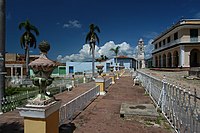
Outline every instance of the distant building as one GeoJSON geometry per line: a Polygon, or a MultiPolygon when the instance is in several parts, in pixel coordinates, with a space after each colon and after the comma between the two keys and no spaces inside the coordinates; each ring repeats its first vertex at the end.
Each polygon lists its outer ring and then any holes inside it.
{"type": "Polygon", "coordinates": [[[66,75],[66,67],[65,63],[58,63],[58,65],[53,71],[51,75],[51,76],[56,77],[65,77],[66,75]]]}
{"type": "MultiPolygon", "coordinates": [[[[13,77],[17,77],[23,79],[24,76],[26,76],[26,68],[25,55],[13,53],[6,53],[5,56],[5,66],[7,75],[5,76],[13,77]]],[[[57,77],[58,75],[58,77],[62,76],[66,76],[66,68],[65,64],[60,63],[56,62],[58,66],[59,67],[56,67],[52,73],[52,76],[57,77]]],[[[31,62],[36,59],[39,58],[40,55],[30,55],[30,62],[31,62]]],[[[33,72],[31,69],[30,71],[30,76],[34,75],[33,74],[33,72]]]]}
{"type": "Polygon", "coordinates": [[[200,19],[186,19],[180,21],[164,32],[157,37],[156,37],[152,43],[154,45],[154,49],[152,53],[153,59],[153,67],[176,67],[200,67],[200,19]]]}
{"type": "MultiPolygon", "coordinates": [[[[92,71],[92,62],[66,62],[66,73],[67,75],[71,73],[71,74],[73,73],[77,74],[75,73],[82,73],[86,72],[87,73],[91,73],[92,71]]],[[[136,60],[134,58],[125,56],[118,56],[117,58],[117,62],[118,66],[123,67],[126,69],[130,69],[134,68],[135,70],[136,66],[136,60]]],[[[104,72],[109,72],[110,70],[110,65],[116,66],[116,58],[114,58],[100,63],[105,66],[104,67],[104,69],[103,67],[104,72]]],[[[95,62],[95,67],[98,63],[99,65],[99,62],[95,62]]],[[[95,71],[97,71],[96,69],[95,71]]]]}
{"type": "MultiPolygon", "coordinates": [[[[25,56],[21,54],[11,53],[6,53],[5,56],[5,66],[7,74],[7,76],[12,76],[10,77],[17,76],[21,78],[26,75],[25,57],[25,56]]],[[[30,55],[30,62],[38,58],[40,56],[38,55],[30,55]]]]}
{"type": "Polygon", "coordinates": [[[143,39],[140,39],[138,42],[138,49],[136,57],[137,59],[137,69],[145,68],[145,58],[144,53],[145,55],[144,50],[144,43],[143,39]]]}

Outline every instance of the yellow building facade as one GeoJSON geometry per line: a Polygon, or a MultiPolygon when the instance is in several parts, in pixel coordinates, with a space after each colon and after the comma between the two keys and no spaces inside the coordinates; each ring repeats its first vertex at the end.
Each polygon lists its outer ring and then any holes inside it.
{"type": "Polygon", "coordinates": [[[200,67],[200,19],[186,19],[180,21],[154,39],[155,40],[151,43],[154,45],[154,49],[152,53],[153,59],[153,67],[171,68],[171,67],[175,68],[182,67],[200,67]]]}

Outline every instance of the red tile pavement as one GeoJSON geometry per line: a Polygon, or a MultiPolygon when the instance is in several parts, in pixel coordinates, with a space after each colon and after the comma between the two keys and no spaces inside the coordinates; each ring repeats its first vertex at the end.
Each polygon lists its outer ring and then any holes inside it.
{"type": "MultiPolygon", "coordinates": [[[[72,122],[74,133],[167,133],[172,132],[168,129],[165,129],[165,127],[158,127],[150,126],[146,124],[133,119],[134,120],[124,120],[126,119],[120,117],[120,109],[121,103],[126,102],[134,103],[137,104],[148,103],[152,103],[152,102],[148,96],[144,95],[144,90],[142,87],[136,86],[133,87],[133,80],[132,82],[130,75],[129,77],[125,76],[127,77],[122,77],[121,79],[117,80],[116,84],[112,85],[109,89],[107,94],[104,96],[100,96],[93,102],[75,119],[72,122]]],[[[61,133],[65,133],[64,131],[61,133]]]]}

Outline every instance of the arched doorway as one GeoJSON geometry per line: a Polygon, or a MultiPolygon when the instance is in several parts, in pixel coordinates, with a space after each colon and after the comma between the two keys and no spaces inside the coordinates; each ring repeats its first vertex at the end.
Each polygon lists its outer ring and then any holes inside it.
{"type": "Polygon", "coordinates": [[[200,50],[196,49],[192,49],[190,53],[190,67],[200,67],[200,50]]]}
{"type": "Polygon", "coordinates": [[[170,51],[167,55],[167,58],[168,62],[167,67],[172,67],[172,59],[170,51]]]}
{"type": "Polygon", "coordinates": [[[163,54],[163,67],[166,67],[166,54],[163,54]]]}
{"type": "Polygon", "coordinates": [[[162,61],[161,56],[162,55],[159,55],[159,67],[162,67],[161,59],[162,61]]]}
{"type": "Polygon", "coordinates": [[[158,67],[158,58],[159,57],[155,56],[155,67],[158,67]]]}
{"type": "Polygon", "coordinates": [[[174,67],[178,67],[179,63],[179,56],[177,51],[174,51],[173,56],[174,61],[173,59],[173,65],[174,67]]]}

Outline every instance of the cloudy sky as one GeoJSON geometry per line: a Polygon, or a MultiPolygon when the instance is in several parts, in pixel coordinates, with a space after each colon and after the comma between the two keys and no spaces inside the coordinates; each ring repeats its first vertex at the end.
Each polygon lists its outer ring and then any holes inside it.
{"type": "MultiPolygon", "coordinates": [[[[198,0],[122,0],[49,0],[6,0],[6,52],[13,53],[19,53],[23,54],[24,50],[20,48],[19,39],[22,34],[23,34],[24,30],[19,30],[18,27],[19,23],[29,19],[31,23],[39,29],[40,34],[37,38],[37,45],[43,40],[47,40],[51,45],[51,49],[48,56],[52,59],[73,60],[91,60],[91,54],[88,45],[84,43],[86,35],[89,30],[89,24],[93,23],[99,26],[101,31],[98,35],[100,39],[100,43],[96,48],[96,56],[103,54],[111,58],[114,54],[108,50],[112,47],[121,46],[120,54],[123,55],[133,56],[139,39],[143,37],[146,47],[146,55],[148,56],[152,48],[149,42],[162,32],[178,21],[182,18],[200,18],[200,7],[199,9],[200,1],[198,0]]],[[[37,54],[39,53],[38,49],[31,49],[31,54],[37,54]]]]}

